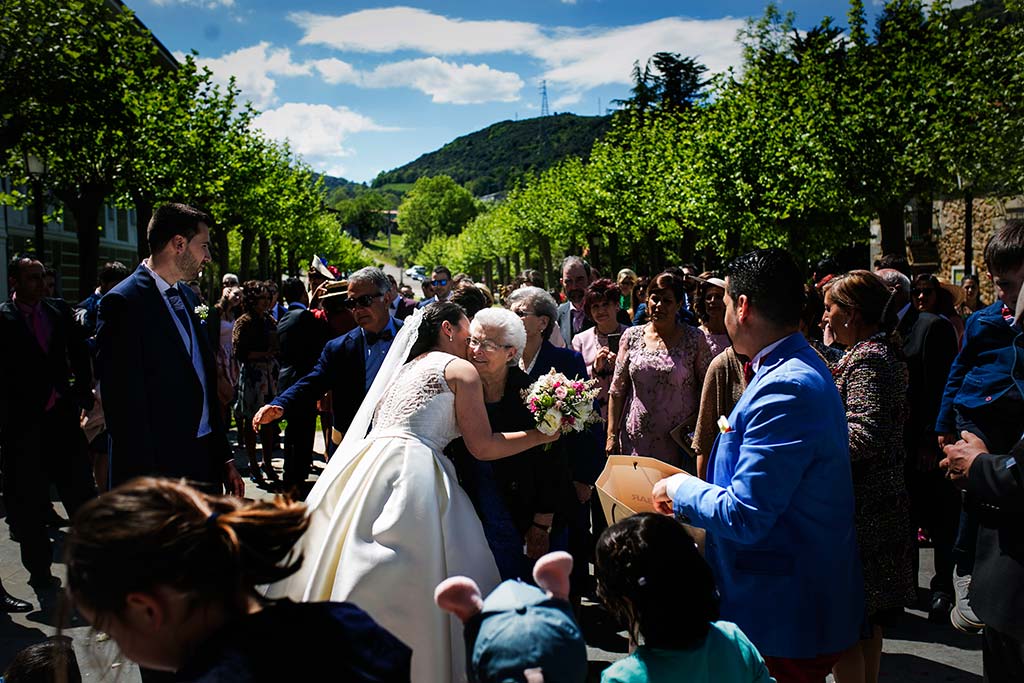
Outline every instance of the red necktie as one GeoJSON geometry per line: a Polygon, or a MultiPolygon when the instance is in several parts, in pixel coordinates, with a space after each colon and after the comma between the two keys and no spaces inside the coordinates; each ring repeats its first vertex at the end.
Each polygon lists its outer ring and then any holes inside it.
{"type": "Polygon", "coordinates": [[[745,382],[746,386],[750,384],[755,375],[755,373],[751,360],[744,363],[743,369],[745,382]]]}

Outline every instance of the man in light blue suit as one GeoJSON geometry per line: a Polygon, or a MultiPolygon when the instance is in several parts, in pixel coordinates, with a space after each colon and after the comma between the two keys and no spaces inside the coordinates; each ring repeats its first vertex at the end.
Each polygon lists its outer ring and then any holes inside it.
{"type": "Polygon", "coordinates": [[[737,623],[764,656],[770,672],[780,683],[823,681],[842,652],[857,642],[865,613],[862,576],[854,528],[854,505],[845,410],[828,368],[797,330],[804,293],[802,272],[786,251],[759,250],[737,258],[728,267],[725,322],[736,351],[752,359],[745,368],[749,384],[721,430],[709,463],[709,482],[682,473],[659,482],[652,491],[656,508],[707,530],[706,558],[713,569],[721,596],[721,618],[737,623]]]}

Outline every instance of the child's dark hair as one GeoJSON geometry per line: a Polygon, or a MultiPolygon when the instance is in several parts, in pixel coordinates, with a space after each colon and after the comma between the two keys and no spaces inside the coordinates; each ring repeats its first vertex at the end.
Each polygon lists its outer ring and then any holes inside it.
{"type": "Polygon", "coordinates": [[[252,592],[255,586],[272,583],[293,574],[303,559],[287,557],[308,526],[305,506],[280,496],[272,502],[248,502],[235,497],[206,495],[182,482],[153,478],[137,478],[88,502],[77,512],[66,546],[68,589],[74,601],[102,615],[117,614],[124,606],[128,593],[149,591],[161,584],[194,595],[196,604],[219,602],[233,610],[241,596],[252,592]]]}
{"type": "Polygon", "coordinates": [[[718,619],[718,596],[710,568],[700,556],[693,540],[683,526],[673,518],[651,513],[642,513],[623,520],[605,530],[598,540],[596,550],[596,573],[598,597],[609,611],[626,625],[634,641],[642,634],[647,646],[670,649],[684,649],[699,644],[709,632],[711,622],[718,619]]]}
{"type": "Polygon", "coordinates": [[[462,318],[466,316],[465,310],[456,303],[448,302],[437,302],[426,306],[423,310],[417,338],[412,347],[406,360],[407,362],[428,351],[436,346],[441,332],[441,324],[446,321],[456,327],[462,318]]]}
{"type": "Polygon", "coordinates": [[[1024,220],[1018,219],[1013,219],[1006,222],[987,242],[984,253],[985,262],[989,271],[994,275],[1016,270],[1024,263],[1024,220]]]}
{"type": "Polygon", "coordinates": [[[11,661],[3,675],[3,683],[81,683],[82,677],[70,637],[64,636],[53,636],[42,642],[31,645],[19,651],[11,661]]]}

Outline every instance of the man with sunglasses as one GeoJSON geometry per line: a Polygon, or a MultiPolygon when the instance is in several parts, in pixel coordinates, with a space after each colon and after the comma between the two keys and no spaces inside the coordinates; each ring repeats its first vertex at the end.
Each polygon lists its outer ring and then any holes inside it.
{"type": "Polygon", "coordinates": [[[421,301],[418,305],[419,309],[433,303],[447,301],[452,288],[452,275],[450,271],[447,267],[438,265],[434,268],[431,275],[430,282],[433,287],[434,295],[421,301]]]}
{"type": "Polygon", "coordinates": [[[314,369],[256,413],[253,420],[253,428],[287,416],[293,410],[306,410],[328,390],[333,390],[333,408],[334,428],[342,432],[346,431],[381,366],[402,323],[391,316],[390,307],[394,292],[386,275],[379,268],[367,267],[353,273],[348,280],[348,293],[343,305],[352,312],[358,327],[326,344],[314,369]]]}

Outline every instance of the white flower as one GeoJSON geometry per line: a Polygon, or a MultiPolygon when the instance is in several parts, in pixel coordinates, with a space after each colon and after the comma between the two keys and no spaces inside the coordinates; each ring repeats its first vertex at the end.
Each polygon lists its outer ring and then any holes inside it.
{"type": "Polygon", "coordinates": [[[209,306],[205,304],[200,304],[194,308],[194,312],[197,317],[201,320],[206,320],[209,314],[209,306]]]}
{"type": "Polygon", "coordinates": [[[562,423],[562,414],[556,408],[550,408],[543,416],[537,428],[539,431],[548,436],[553,435],[559,431],[562,423]]]}
{"type": "Polygon", "coordinates": [[[717,421],[717,425],[720,431],[720,433],[724,434],[733,431],[731,425],[730,425],[726,416],[722,414],[717,421]]]}

